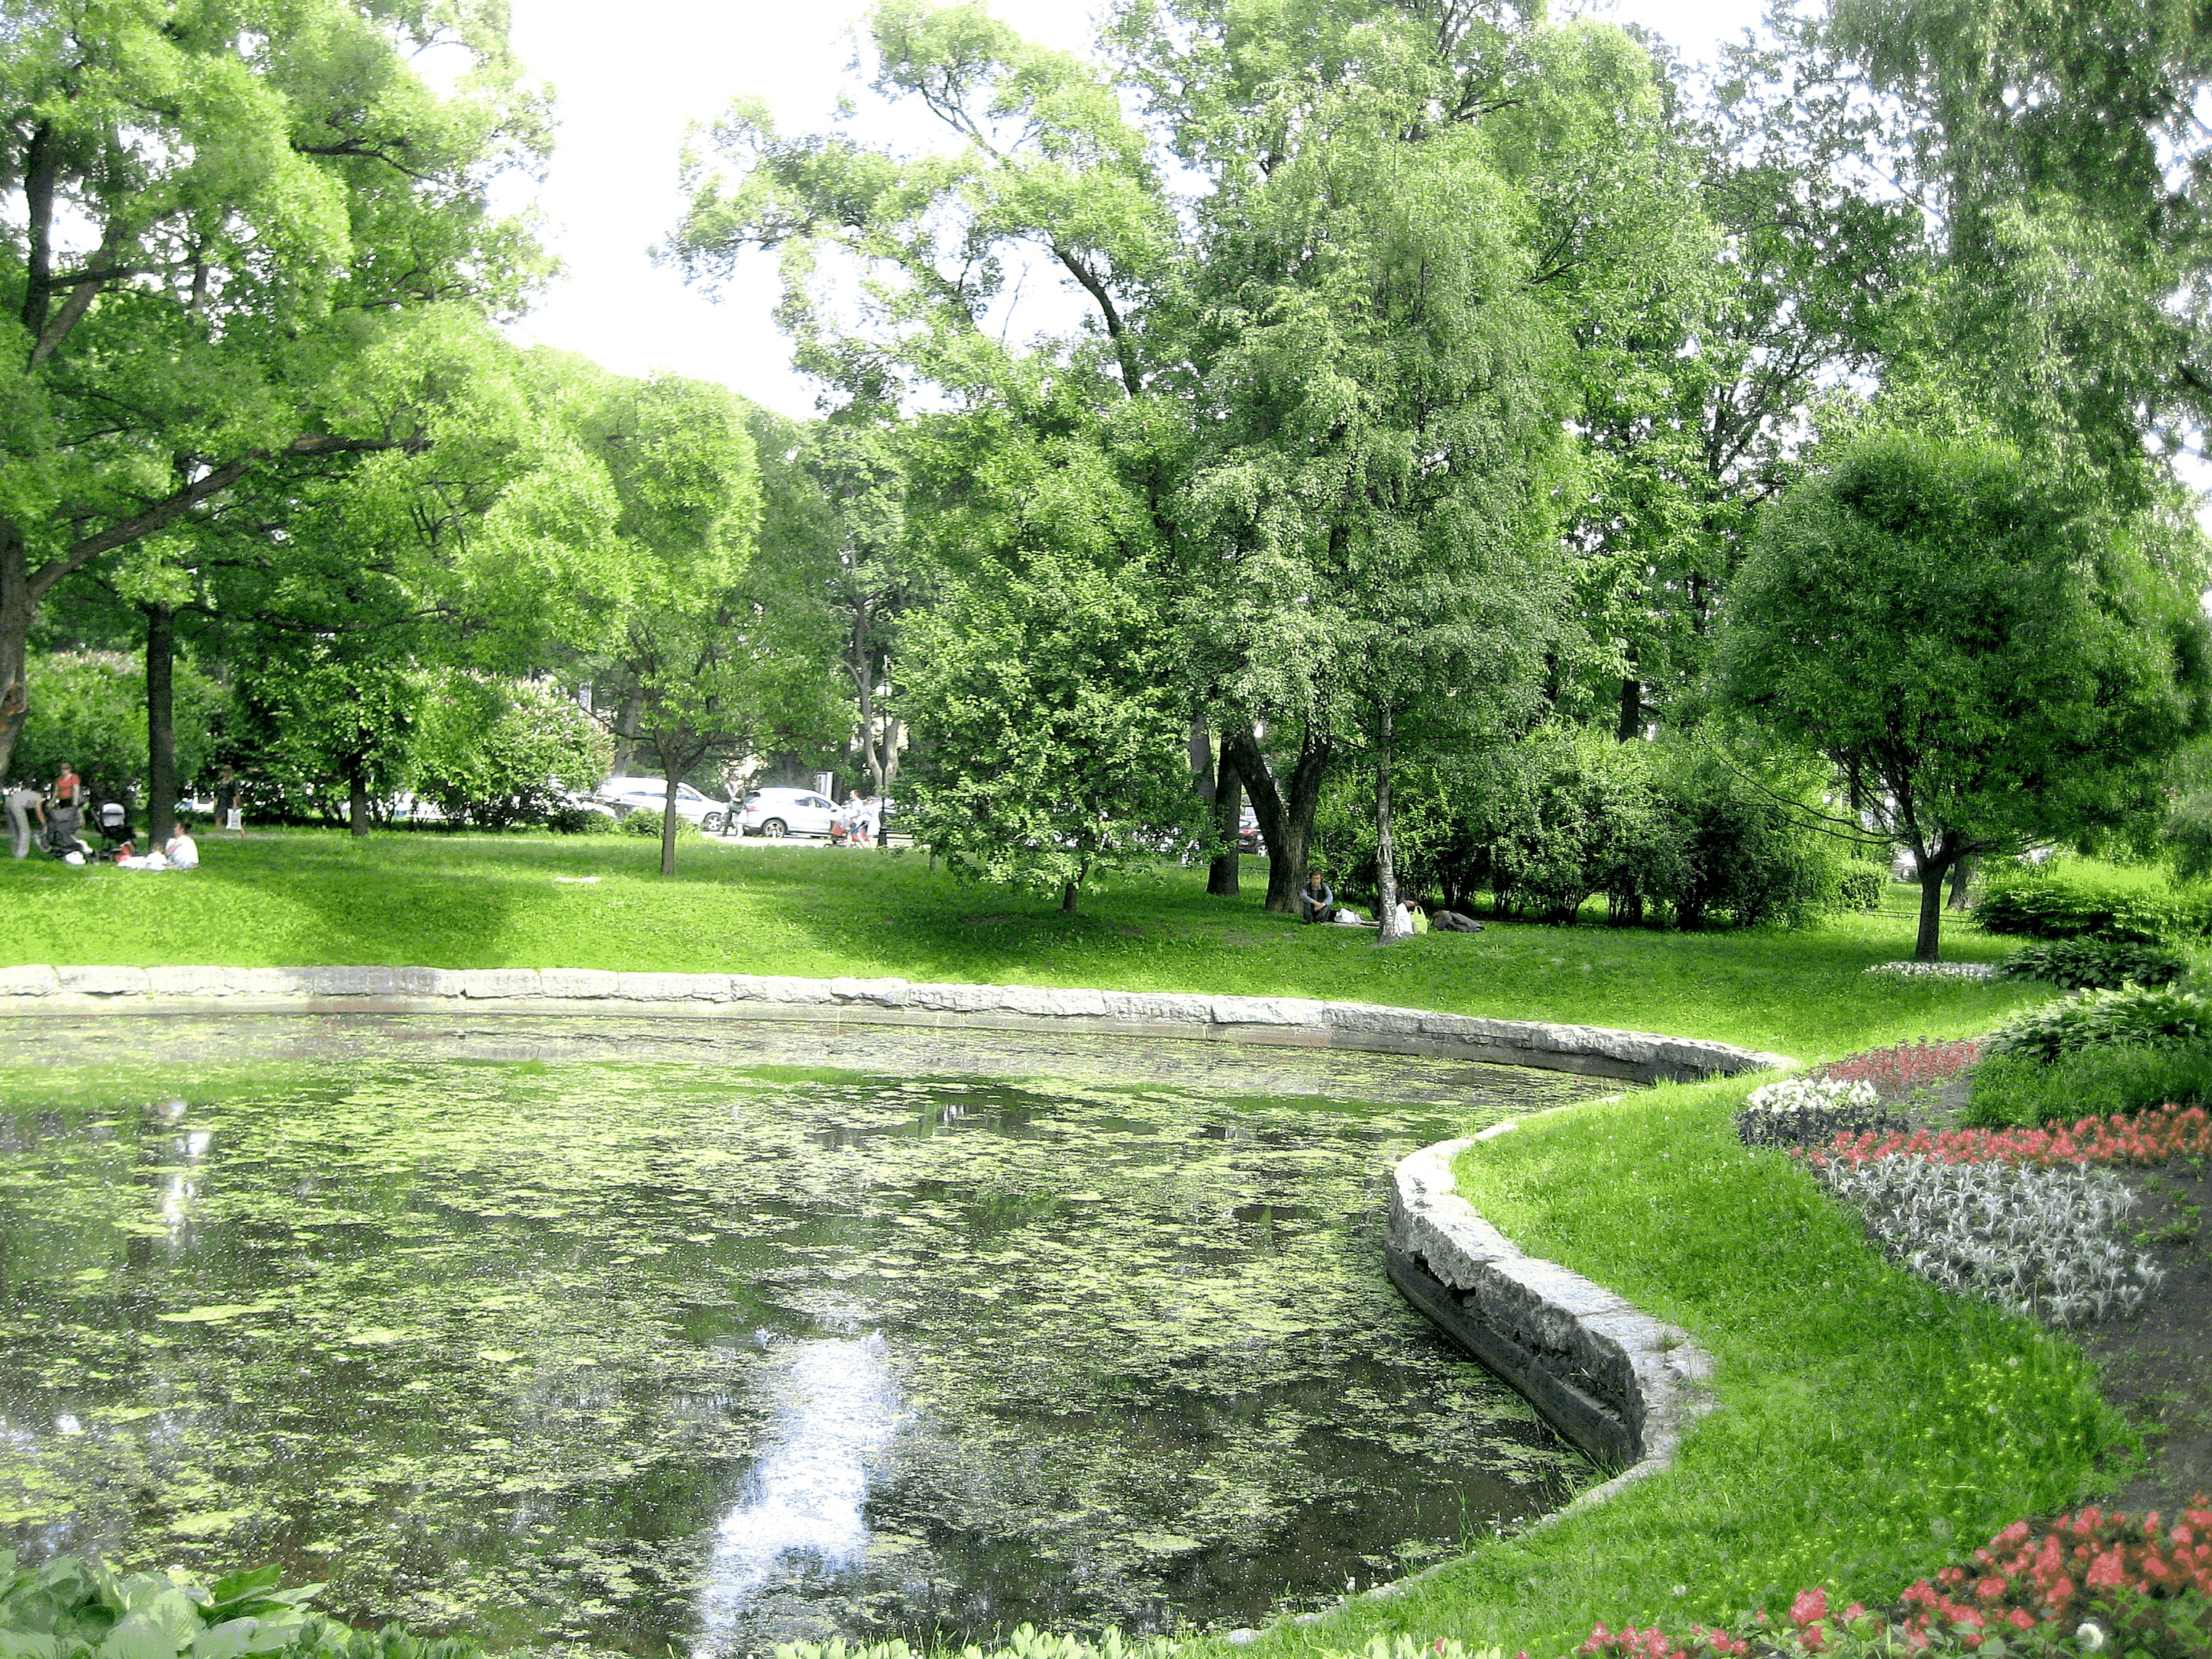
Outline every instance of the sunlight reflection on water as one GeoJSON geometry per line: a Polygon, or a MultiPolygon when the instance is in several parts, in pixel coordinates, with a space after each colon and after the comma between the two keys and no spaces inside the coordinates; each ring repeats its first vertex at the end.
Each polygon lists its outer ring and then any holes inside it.
{"type": "Polygon", "coordinates": [[[773,1440],[747,1480],[745,1496],[719,1522],[700,1594],[700,1632],[693,1651],[702,1656],[724,1649],[751,1599],[775,1578],[789,1557],[811,1558],[828,1570],[856,1565],[865,1553],[868,1534],[864,1509],[870,1488],[885,1474],[882,1452],[897,1426],[902,1397],[887,1364],[880,1332],[856,1339],[825,1339],[789,1344],[762,1381],[763,1391],[779,1401],[773,1440]]]}

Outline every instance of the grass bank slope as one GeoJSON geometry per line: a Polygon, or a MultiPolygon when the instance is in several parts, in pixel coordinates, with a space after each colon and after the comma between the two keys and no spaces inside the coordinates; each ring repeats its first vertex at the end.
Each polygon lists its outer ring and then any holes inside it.
{"type": "MultiPolygon", "coordinates": [[[[1352,931],[1309,927],[1261,910],[1265,865],[1249,860],[1242,898],[1207,897],[1201,872],[1170,866],[1086,893],[1081,915],[955,881],[915,854],[738,844],[685,845],[675,878],[657,875],[657,844],[644,840],[386,834],[358,844],[339,832],[296,831],[203,842],[204,868],[187,876],[0,860],[0,963],[428,965],[744,972],[1344,999],[1484,1015],[1598,1024],[1705,1037],[1816,1059],[1901,1035],[1970,1035],[2034,994],[2018,987],[1865,976],[1865,967],[1911,954],[1913,889],[1893,888],[1882,913],[1832,918],[1806,930],[1684,934],[1583,926],[1494,925],[1480,935],[1428,935],[1388,951],[1352,931]]],[[[1946,955],[1993,960],[2006,945],[1954,925],[1946,955]]]]}
{"type": "Polygon", "coordinates": [[[1692,1622],[1737,1624],[1746,1608],[1785,1609],[1796,1590],[1818,1583],[1875,1606],[2022,1516],[2057,1511],[2092,1488],[2099,1460],[2122,1449],[2122,1425],[2098,1398],[2093,1370],[2073,1344],[1982,1304],[1945,1294],[1877,1256],[1856,1223],[1778,1152],[1748,1152],[1735,1143],[1730,1118],[1750,1080],[1672,1087],[1535,1120],[1462,1156],[1456,1173],[1469,1201],[1529,1253],[1564,1262],[1693,1333],[1715,1354],[1720,1409],[1689,1436],[1674,1473],[1527,1537],[1489,1542],[1387,1601],[1355,1601],[1316,1626],[1270,1631],[1263,1645],[1274,1651],[1352,1650],[1376,1634],[1445,1636],[1543,1655],[1566,1653],[1601,1620],[1686,1631],[1692,1622]]]}

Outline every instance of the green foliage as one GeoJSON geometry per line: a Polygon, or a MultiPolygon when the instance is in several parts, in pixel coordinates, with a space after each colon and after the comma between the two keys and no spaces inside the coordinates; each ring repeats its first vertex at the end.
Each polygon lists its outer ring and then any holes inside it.
{"type": "Polygon", "coordinates": [[[2046,939],[2090,938],[2144,944],[2197,937],[2212,930],[2212,888],[2174,886],[2158,869],[2131,870],[2075,860],[2053,860],[2039,869],[2009,863],[1991,869],[1974,908],[1974,919],[1986,932],[2046,939]]]}
{"type": "Polygon", "coordinates": [[[427,9],[320,0],[182,14],[156,0],[131,0],[94,13],[23,12],[5,40],[7,121],[39,159],[9,171],[0,264],[11,300],[4,325],[17,375],[7,400],[0,515],[9,545],[23,550],[0,623],[0,772],[16,731],[27,639],[36,606],[57,582],[141,538],[194,526],[234,487],[261,481],[276,498],[323,474],[418,446],[451,385],[414,374],[408,349],[423,329],[515,307],[543,266],[526,226],[491,208],[495,177],[544,153],[544,105],[507,49],[505,8],[473,0],[427,9]],[[416,65],[431,47],[451,55],[452,93],[436,94],[416,65]]]}
{"type": "Polygon", "coordinates": [[[989,567],[949,583],[941,605],[908,621],[907,636],[915,653],[905,707],[921,746],[910,760],[900,817],[906,830],[960,876],[1060,896],[1069,908],[1084,884],[1101,873],[1140,866],[1194,840],[1205,818],[1187,761],[1188,714],[1173,684],[1160,594],[1151,573],[1140,565],[1110,572],[1072,558],[1037,554],[1021,574],[989,567]]]}
{"type": "MultiPolygon", "coordinates": [[[[60,653],[33,659],[27,676],[31,706],[16,742],[13,774],[39,786],[50,784],[64,762],[74,762],[92,799],[142,802],[148,775],[148,720],[143,658],[128,653],[60,653]]],[[[185,659],[174,665],[174,716],[179,778],[188,782],[203,775],[229,712],[224,690],[185,659]]]]}
{"type": "Polygon", "coordinates": [[[609,773],[612,747],[603,728],[556,685],[544,682],[501,680],[460,671],[434,677],[421,704],[410,769],[416,791],[434,799],[453,822],[496,828],[550,821],[565,792],[591,790],[609,773]]]}
{"type": "MultiPolygon", "coordinates": [[[[2202,545],[2193,526],[2079,498],[1996,440],[1874,428],[1838,438],[1822,451],[1820,466],[1771,507],[1729,601],[1718,672],[1724,700],[1765,733],[1834,758],[1863,786],[1856,797],[1938,882],[1960,855],[2011,849],[2125,819],[2154,797],[2167,757],[2204,726],[2212,702],[2205,620],[2197,601],[2202,545]]],[[[1934,959],[1940,910],[1926,906],[1918,955],[1934,959]]]]}
{"type": "Polygon", "coordinates": [[[2191,1103],[2212,1097],[2212,1046],[2187,1041],[2169,1044],[2100,1043],[2045,1060],[2025,1054],[1991,1054],[1975,1066],[1965,1118],[1968,1123],[1992,1127],[2037,1127],[2057,1120],[2070,1123],[2084,1116],[2107,1117],[2172,1103],[2191,1103]]]}
{"type": "Polygon", "coordinates": [[[2189,971],[2187,958],[2161,945],[2094,937],[2075,937],[2022,947],[2008,957],[1999,970],[2007,976],[2040,979],[2068,989],[2115,988],[2125,983],[2149,986],[2169,985],[2189,971]]]}
{"type": "Polygon", "coordinates": [[[1844,866],[1837,878],[1836,902],[1839,908],[1869,911],[1881,908],[1884,891],[1890,882],[1888,872],[1883,868],[1854,861],[1844,866]]]}
{"type": "Polygon", "coordinates": [[[2094,990],[2022,1011],[1997,1028],[1986,1041],[1985,1054],[2019,1056],[2047,1063],[2101,1045],[2188,1046],[2212,1039],[2212,1006],[2203,997],[2167,987],[2154,988],[2129,985],[2112,990],[2094,990]]]}
{"type": "MultiPolygon", "coordinates": [[[[1443,890],[1449,902],[1465,904],[1470,893],[1488,887],[1504,915],[1517,909],[1550,922],[1571,922],[1587,899],[1602,892],[1617,922],[1670,917],[1691,930],[1724,920],[1738,926],[1799,925],[1836,903],[1846,864],[1832,842],[1713,752],[1692,744],[1621,743],[1595,732],[1544,726],[1518,742],[1492,746],[1462,763],[1434,763],[1412,773],[1406,805],[1407,891],[1443,890]]],[[[1330,793],[1322,822],[1328,848],[1354,888],[1372,891],[1375,838],[1362,788],[1348,781],[1330,793]]]]}
{"type": "MultiPolygon", "coordinates": [[[[658,842],[664,835],[663,813],[648,806],[642,806],[631,811],[615,826],[618,833],[635,837],[649,838],[658,842]]],[[[676,821],[675,835],[678,841],[696,842],[705,839],[697,827],[679,816],[676,821]]]]}
{"type": "Polygon", "coordinates": [[[6,1659],[241,1659],[245,1656],[283,1654],[289,1659],[475,1659],[479,1650],[464,1639],[419,1640],[396,1625],[375,1632],[353,1630],[307,1607],[322,1586],[279,1589],[280,1570],[274,1565],[232,1574],[209,1584],[182,1571],[119,1575],[104,1563],[61,1556],[37,1566],[18,1566],[15,1550],[0,1550],[0,1654],[6,1659]]]}
{"type": "Polygon", "coordinates": [[[409,777],[423,681],[404,661],[375,647],[375,641],[358,635],[307,636],[283,634],[263,639],[251,676],[242,680],[232,749],[251,810],[257,817],[346,822],[351,791],[357,781],[376,813],[409,777]]]}

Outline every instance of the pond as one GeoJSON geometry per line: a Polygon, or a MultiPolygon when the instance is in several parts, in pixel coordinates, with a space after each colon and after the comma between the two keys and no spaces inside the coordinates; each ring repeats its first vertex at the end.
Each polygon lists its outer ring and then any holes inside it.
{"type": "Polygon", "coordinates": [[[1448,1346],[1386,1284],[1379,1255],[1384,1173],[1407,1150],[1496,1117],[1620,1088],[1563,1075],[1446,1061],[1021,1035],[501,1018],[240,1018],[9,1022],[0,1034],[0,1544],[143,1565],[283,1564],[289,1580],[328,1580],[331,1611],[582,1652],[740,1654],[830,1635],[967,1640],[1020,1624],[1139,1631],[1243,1624],[1321,1604],[1557,1504],[1595,1474],[1510,1393],[1448,1346]]]}

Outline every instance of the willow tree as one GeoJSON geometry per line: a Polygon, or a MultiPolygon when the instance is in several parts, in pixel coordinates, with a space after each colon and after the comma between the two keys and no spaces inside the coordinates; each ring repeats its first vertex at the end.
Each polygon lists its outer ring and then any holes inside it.
{"type": "Polygon", "coordinates": [[[1,290],[7,299],[0,349],[11,362],[0,464],[0,773],[25,714],[25,654],[37,609],[71,572],[187,518],[264,469],[311,470],[422,441],[415,407],[379,388],[379,370],[402,367],[388,349],[425,307],[502,310],[516,304],[541,261],[520,222],[491,212],[486,191],[502,169],[534,164],[546,148],[542,100],[523,88],[506,42],[504,5],[322,0],[180,9],[153,0],[12,9],[0,40],[1,290]],[[453,96],[435,95],[410,61],[432,44],[460,50],[469,64],[453,96]]]}

